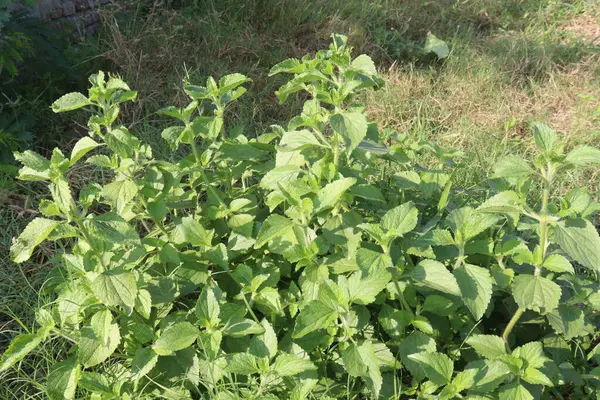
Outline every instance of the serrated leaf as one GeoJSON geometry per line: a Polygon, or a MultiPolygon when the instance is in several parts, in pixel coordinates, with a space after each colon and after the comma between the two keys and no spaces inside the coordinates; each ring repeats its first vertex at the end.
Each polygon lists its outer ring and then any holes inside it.
{"type": "Polygon", "coordinates": [[[233,73],[235,74],[230,74],[223,77],[219,80],[219,93],[221,96],[226,94],[230,91],[243,84],[253,80],[239,73],[233,73]]]}
{"type": "Polygon", "coordinates": [[[183,217],[180,223],[176,225],[175,232],[172,233],[173,238],[176,243],[187,243],[199,247],[204,246],[208,247],[212,246],[212,231],[208,231],[192,216],[183,217]]]}
{"type": "Polygon", "coordinates": [[[78,92],[72,92],[62,96],[52,104],[51,109],[56,113],[70,111],[78,109],[91,104],[90,100],[84,95],[78,92]]]}
{"type": "Polygon", "coordinates": [[[412,279],[419,283],[436,290],[456,296],[460,296],[461,292],[460,288],[455,277],[444,265],[437,261],[433,260],[423,260],[412,270],[411,275],[412,279]]]}
{"type": "Polygon", "coordinates": [[[299,131],[289,131],[284,133],[282,138],[279,143],[279,151],[295,151],[302,150],[313,147],[326,147],[318,141],[313,133],[307,130],[301,130],[299,131]]]}
{"type": "Polygon", "coordinates": [[[272,371],[279,376],[291,376],[299,374],[303,372],[318,369],[309,359],[305,359],[297,356],[293,354],[285,353],[281,353],[277,358],[271,368],[272,371]]]}
{"type": "Polygon", "coordinates": [[[499,193],[485,201],[482,205],[477,208],[477,212],[496,213],[521,213],[522,209],[520,205],[521,202],[520,197],[516,192],[512,191],[504,191],[499,193]]]}
{"type": "Polygon", "coordinates": [[[553,254],[546,257],[543,263],[542,267],[554,272],[561,273],[567,273],[574,274],[574,269],[570,262],[564,257],[558,254],[553,254]]]}
{"type": "Polygon", "coordinates": [[[357,180],[354,178],[344,178],[335,181],[328,184],[320,190],[317,195],[317,200],[315,204],[315,213],[321,212],[335,207],[338,202],[346,191],[355,184],[357,180]]]}
{"type": "Polygon", "coordinates": [[[522,385],[518,382],[514,382],[509,384],[501,386],[498,393],[499,395],[499,400],[534,400],[534,398],[528,390],[522,385]]]}
{"type": "Polygon", "coordinates": [[[231,373],[243,375],[250,375],[259,371],[256,357],[248,353],[235,353],[226,357],[227,363],[226,370],[231,373]]]}
{"type": "Polygon", "coordinates": [[[362,54],[357,57],[352,61],[350,66],[354,70],[362,73],[368,76],[372,76],[377,75],[377,70],[375,65],[373,61],[368,55],[362,54]]]}
{"type": "Polygon", "coordinates": [[[424,378],[425,376],[421,367],[417,362],[409,358],[409,355],[424,352],[436,352],[436,344],[434,339],[423,333],[416,331],[414,331],[405,338],[400,345],[398,350],[402,361],[404,365],[416,379],[420,380],[424,378]]]}
{"type": "Polygon", "coordinates": [[[121,340],[120,332],[117,324],[111,324],[109,327],[109,332],[105,342],[95,333],[94,329],[86,327],[81,330],[81,335],[78,347],[78,361],[86,368],[92,367],[101,363],[108,359],[115,351],[121,340]]]}
{"type": "Polygon", "coordinates": [[[50,369],[46,386],[48,395],[50,400],[69,400],[74,399],[77,386],[81,371],[81,366],[77,362],[76,358],[73,357],[59,363],[53,365],[50,369]]]}
{"type": "Polygon", "coordinates": [[[346,148],[348,154],[350,154],[354,149],[358,147],[361,142],[365,137],[367,132],[368,126],[366,118],[362,113],[354,112],[344,112],[332,115],[330,120],[333,130],[339,134],[343,138],[346,148]]]}
{"type": "Polygon", "coordinates": [[[418,218],[418,211],[412,202],[407,202],[388,211],[381,220],[381,227],[391,232],[396,236],[401,236],[411,231],[416,227],[418,218]]]}
{"type": "Polygon", "coordinates": [[[589,164],[600,164],[600,150],[596,148],[583,145],[585,146],[579,146],[574,149],[567,154],[565,161],[572,164],[577,166],[581,166],[589,164]]]}
{"type": "Polygon", "coordinates": [[[5,350],[0,359],[0,373],[5,371],[21,360],[41,343],[43,336],[38,334],[20,334],[13,339],[7,349],[5,350]]]}
{"type": "Polygon", "coordinates": [[[207,328],[216,327],[220,321],[219,317],[220,307],[213,290],[209,287],[205,287],[201,293],[198,299],[195,310],[198,321],[199,324],[207,328]]]}
{"type": "Polygon", "coordinates": [[[512,286],[512,292],[516,302],[521,308],[534,310],[534,311],[546,313],[555,309],[558,305],[561,294],[561,290],[560,286],[545,277],[529,275],[520,275],[514,278],[512,286]]]}
{"type": "Polygon", "coordinates": [[[133,273],[119,268],[105,271],[96,277],[92,284],[92,290],[95,296],[107,306],[119,306],[133,308],[137,294],[137,286],[135,277],[133,273]]]}
{"type": "Polygon", "coordinates": [[[356,252],[356,262],[360,270],[352,274],[348,279],[348,292],[350,301],[359,304],[369,304],[375,301],[375,297],[383,290],[392,277],[388,269],[393,264],[388,255],[361,248],[356,252]]]}
{"type": "Polygon", "coordinates": [[[428,32],[425,43],[423,49],[423,53],[433,53],[440,59],[446,58],[450,52],[449,48],[446,42],[438,38],[430,32],[428,32]]]}
{"type": "Polygon", "coordinates": [[[270,241],[283,236],[290,232],[294,226],[294,222],[285,217],[276,214],[272,214],[262,223],[257,239],[255,247],[258,248],[262,247],[270,241]]]}
{"type": "Polygon", "coordinates": [[[536,145],[541,152],[548,155],[552,152],[557,142],[557,137],[555,132],[547,125],[536,121],[533,125],[534,131],[534,138],[536,145]]]}
{"type": "Polygon", "coordinates": [[[558,308],[547,314],[548,321],[556,333],[563,334],[566,340],[568,340],[578,336],[588,334],[585,330],[585,325],[584,312],[580,307],[573,305],[560,304],[558,308]]]}
{"type": "Polygon", "coordinates": [[[585,267],[596,271],[600,271],[600,236],[595,228],[589,221],[582,219],[560,220],[555,226],[554,235],[556,243],[573,259],[585,267]]]}
{"type": "Polygon", "coordinates": [[[78,141],[75,145],[71,153],[69,166],[73,165],[86,154],[100,145],[100,144],[95,141],[91,138],[87,136],[85,136],[78,141]]]}
{"type": "Polygon", "coordinates": [[[454,270],[454,274],[462,295],[461,298],[464,303],[471,312],[475,320],[479,320],[484,314],[491,299],[492,293],[492,279],[489,271],[484,268],[469,264],[464,264],[454,270]]]}
{"type": "Polygon", "coordinates": [[[305,336],[308,334],[317,330],[327,328],[337,317],[337,311],[318,301],[312,301],[305,306],[300,312],[295,321],[294,331],[292,337],[297,339],[305,336]]]}
{"type": "Polygon", "coordinates": [[[148,374],[152,370],[156,364],[158,360],[158,355],[150,348],[139,348],[136,352],[131,365],[132,379],[137,380],[148,374]]]}
{"type": "Polygon", "coordinates": [[[435,384],[441,386],[450,383],[454,369],[453,361],[449,357],[442,353],[432,352],[427,353],[425,352],[418,353],[409,355],[408,358],[418,363],[424,371],[425,374],[428,379],[435,384]]]}
{"type": "Polygon", "coordinates": [[[550,386],[550,387],[554,386],[553,381],[543,373],[537,369],[528,367],[530,368],[526,368],[524,374],[522,375],[522,379],[527,382],[531,384],[538,385],[550,386]]]}
{"type": "Polygon", "coordinates": [[[105,395],[114,395],[107,377],[99,373],[93,372],[83,371],[80,376],[78,386],[89,391],[93,393],[97,393],[105,395]]]}
{"type": "Polygon", "coordinates": [[[46,239],[59,224],[61,222],[39,217],[31,221],[12,245],[10,251],[11,259],[16,263],[21,263],[28,260],[31,256],[35,248],[46,239]]]}
{"type": "Polygon", "coordinates": [[[270,359],[274,357],[277,354],[278,344],[277,336],[272,326],[266,318],[261,321],[261,325],[265,331],[262,334],[253,336],[250,342],[250,353],[259,358],[266,357],[270,359]]]}
{"type": "Polygon", "coordinates": [[[129,206],[132,199],[134,198],[138,191],[136,183],[131,180],[128,179],[124,180],[120,180],[114,181],[104,186],[102,190],[101,195],[108,200],[109,203],[118,214],[122,214],[124,212],[125,208],[129,206]]]}
{"type": "Polygon", "coordinates": [[[465,243],[472,239],[487,229],[493,226],[498,220],[498,216],[491,214],[485,214],[478,213],[470,207],[465,207],[452,211],[447,218],[447,221],[455,235],[455,241],[458,243],[465,243]]]}
{"type": "Polygon", "coordinates": [[[379,362],[376,355],[374,346],[371,341],[367,340],[359,344],[352,343],[347,349],[342,352],[342,359],[347,372],[352,376],[364,378],[367,384],[374,397],[378,399],[383,380],[379,366],[379,362]]]}
{"type": "Polygon", "coordinates": [[[245,318],[233,318],[228,321],[226,325],[223,329],[223,334],[233,337],[243,337],[252,334],[260,334],[264,332],[264,328],[253,320],[245,318]]]}
{"type": "Polygon", "coordinates": [[[530,342],[523,345],[514,349],[511,355],[527,361],[529,367],[535,368],[539,368],[543,367],[545,363],[550,360],[545,356],[543,349],[543,344],[538,341],[534,342],[530,342]]]}
{"type": "Polygon", "coordinates": [[[152,348],[156,354],[164,356],[173,354],[173,352],[185,349],[193,344],[197,339],[199,334],[199,330],[189,322],[180,322],[169,326],[163,331],[152,347],[152,348]]]}
{"type": "Polygon", "coordinates": [[[522,158],[518,156],[507,156],[495,164],[494,168],[493,178],[501,178],[505,179],[515,185],[519,180],[530,177],[534,172],[530,165],[522,158]]]}
{"type": "Polygon", "coordinates": [[[466,341],[481,357],[488,359],[492,359],[498,356],[503,354],[507,354],[507,350],[506,345],[504,341],[501,337],[493,335],[487,335],[477,334],[469,337],[466,341]]]}

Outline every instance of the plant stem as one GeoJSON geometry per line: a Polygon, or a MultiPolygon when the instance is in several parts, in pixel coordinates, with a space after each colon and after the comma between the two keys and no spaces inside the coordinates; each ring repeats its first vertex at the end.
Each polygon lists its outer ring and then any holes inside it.
{"type": "Polygon", "coordinates": [[[245,294],[242,293],[242,298],[245,304],[247,309],[255,321],[256,323],[260,324],[260,322],[259,320],[251,308],[250,305],[247,300],[245,294]]]}
{"type": "Polygon", "coordinates": [[[339,166],[339,148],[338,137],[337,133],[334,133],[333,138],[332,144],[333,150],[333,160],[335,171],[335,175],[337,175],[339,166]]]}
{"type": "MultiPolygon", "coordinates": [[[[539,223],[540,239],[541,259],[538,265],[535,266],[534,276],[540,276],[542,269],[543,262],[545,261],[548,245],[548,239],[547,234],[548,232],[547,211],[553,174],[551,171],[551,167],[549,164],[543,172],[544,182],[543,180],[544,188],[543,186],[542,202],[540,212],[539,223]]],[[[504,342],[508,344],[508,337],[524,311],[521,307],[519,307],[509,322],[504,331],[503,336],[504,342]]]]}
{"type": "Polygon", "coordinates": [[[201,162],[201,158],[197,147],[194,140],[191,144],[192,151],[196,160],[201,178],[207,189],[214,198],[217,199],[220,204],[226,207],[225,203],[219,194],[210,183],[210,182],[205,172],[201,162]]]}

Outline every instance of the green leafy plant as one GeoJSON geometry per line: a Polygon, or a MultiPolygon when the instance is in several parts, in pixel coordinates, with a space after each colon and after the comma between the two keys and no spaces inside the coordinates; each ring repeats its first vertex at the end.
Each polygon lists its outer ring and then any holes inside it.
{"type": "Polygon", "coordinates": [[[93,398],[98,399],[214,398],[227,399],[383,398],[470,399],[596,398],[599,384],[598,350],[600,238],[590,219],[600,208],[584,188],[574,189],[559,197],[554,178],[570,169],[600,164],[600,150],[581,146],[568,152],[549,126],[535,124],[534,137],[539,153],[530,162],[514,155],[498,162],[490,178],[490,198],[482,202],[465,190],[453,190],[453,174],[461,154],[369,123],[359,93],[383,85],[371,60],[366,54],[354,58],[344,36],[334,35],[330,48],[304,58],[286,60],[272,67],[271,75],[286,74],[292,77],[275,92],[281,103],[300,91],[307,95],[301,114],[252,140],[226,125],[227,106],[244,94],[249,78],[239,74],[207,79],[206,86],[184,85],[191,102],[185,108],[167,107],[159,112],[179,122],[161,133],[173,149],[189,149],[188,154],[176,162],[154,159],[150,148],[118,122],[121,104],[137,97],[119,77],[93,74],[89,94],[69,93],[52,104],[53,111],[90,110],[89,136],[79,140],[68,157],[56,148],[50,160],[28,150],[15,156],[23,164],[19,179],[47,182],[52,198],[39,204],[43,217],[35,218],[11,247],[14,262],[27,261],[45,239],[59,243],[52,272],[44,290],[55,294],[55,301],[38,310],[36,329],[16,337],[0,359],[0,373],[14,366],[48,340],[71,342],[71,351],[49,371],[45,389],[51,399],[93,398]],[[78,162],[100,169],[105,179],[75,191],[68,171],[78,162]]]}

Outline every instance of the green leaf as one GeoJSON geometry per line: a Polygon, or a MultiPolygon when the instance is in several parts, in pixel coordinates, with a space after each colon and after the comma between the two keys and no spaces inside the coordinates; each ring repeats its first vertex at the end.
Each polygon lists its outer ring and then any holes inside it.
{"type": "Polygon", "coordinates": [[[112,213],[105,213],[107,214],[95,215],[83,221],[85,227],[89,232],[94,241],[89,245],[94,245],[99,241],[109,248],[114,246],[132,244],[139,244],[139,237],[134,228],[130,225],[121,217],[112,213]]]}
{"type": "Polygon", "coordinates": [[[282,138],[279,143],[279,151],[295,151],[302,150],[313,147],[326,147],[318,141],[313,133],[307,130],[301,130],[299,131],[289,131],[284,133],[282,138]]]}
{"type": "Polygon", "coordinates": [[[387,269],[392,266],[392,262],[389,256],[371,250],[360,248],[356,253],[356,262],[360,270],[354,273],[348,278],[347,283],[348,292],[350,301],[359,304],[369,304],[375,301],[375,297],[384,289],[391,278],[391,273],[387,269]]]}
{"type": "Polygon", "coordinates": [[[565,161],[572,164],[577,166],[581,166],[589,164],[600,164],[600,150],[596,148],[588,146],[579,146],[569,152],[565,159],[565,161]]]}
{"type": "Polygon", "coordinates": [[[303,337],[310,333],[320,329],[326,329],[337,317],[337,310],[333,309],[318,301],[312,301],[305,306],[300,312],[295,321],[294,331],[292,337],[296,339],[303,337]]]}
{"type": "Polygon", "coordinates": [[[362,113],[354,112],[345,112],[332,115],[330,120],[333,130],[343,138],[348,155],[356,148],[365,137],[367,132],[368,126],[366,118],[362,113]]]}
{"type": "Polygon", "coordinates": [[[413,319],[413,315],[409,311],[403,310],[397,310],[386,304],[384,304],[378,316],[378,320],[381,325],[388,335],[397,340],[405,337],[406,329],[409,326],[413,319]]]}
{"type": "Polygon", "coordinates": [[[115,351],[121,340],[120,332],[117,324],[111,324],[109,327],[110,330],[105,342],[95,333],[93,329],[86,327],[81,330],[81,335],[78,347],[78,358],[80,363],[86,368],[92,367],[101,363],[108,359],[115,351]]]}
{"type": "Polygon", "coordinates": [[[423,352],[410,355],[407,357],[420,365],[428,379],[435,384],[440,386],[445,385],[450,383],[454,369],[453,361],[449,357],[442,353],[432,352],[428,353],[423,352]]]}
{"type": "Polygon", "coordinates": [[[69,400],[74,399],[81,371],[81,366],[77,362],[76,358],[73,357],[59,363],[53,365],[50,369],[47,381],[47,392],[50,400],[69,400]]]}
{"type": "Polygon", "coordinates": [[[529,367],[535,368],[539,368],[543,367],[546,362],[550,360],[544,355],[543,346],[542,342],[530,342],[518,347],[513,350],[512,355],[521,359],[527,361],[529,367]]]}
{"type": "Polygon", "coordinates": [[[561,290],[560,286],[545,277],[529,275],[520,275],[514,278],[512,286],[512,292],[516,302],[521,308],[530,309],[538,312],[545,313],[549,312],[557,307],[561,296],[561,290]]]}
{"type": "Polygon", "coordinates": [[[130,205],[131,200],[134,198],[138,191],[136,183],[129,179],[123,180],[116,180],[104,186],[102,190],[101,195],[107,199],[109,203],[118,214],[122,214],[126,208],[130,205]]]}
{"type": "Polygon", "coordinates": [[[335,181],[328,184],[319,191],[317,195],[317,200],[315,204],[315,213],[317,213],[334,208],[348,189],[355,184],[357,180],[354,178],[344,178],[335,181]]]}
{"type": "Polygon", "coordinates": [[[79,387],[85,389],[94,393],[98,393],[109,396],[114,395],[107,377],[99,373],[83,371],[80,376],[78,384],[79,387]]]}
{"type": "Polygon", "coordinates": [[[279,73],[292,73],[297,74],[305,71],[306,67],[299,60],[294,58],[290,58],[283,61],[279,63],[272,67],[269,73],[269,77],[279,73]]]}
{"type": "Polygon", "coordinates": [[[600,236],[595,228],[589,221],[581,219],[561,220],[555,226],[554,235],[556,243],[573,259],[585,267],[595,271],[600,272],[600,236]]]}
{"type": "Polygon", "coordinates": [[[209,287],[205,287],[198,299],[195,310],[198,321],[199,324],[209,329],[217,326],[220,321],[219,317],[220,307],[213,290],[209,287]]]}
{"type": "Polygon", "coordinates": [[[480,214],[470,207],[464,207],[453,211],[452,211],[447,218],[448,223],[455,234],[455,239],[457,243],[465,243],[484,231],[495,225],[498,220],[497,215],[487,214],[480,214]]]}
{"type": "Polygon", "coordinates": [[[561,273],[567,273],[574,274],[574,269],[570,262],[564,257],[558,254],[552,254],[547,257],[543,262],[542,267],[554,272],[561,273]]]}
{"type": "Polygon", "coordinates": [[[286,217],[275,214],[271,214],[262,224],[257,239],[255,247],[258,248],[262,247],[269,242],[285,235],[293,229],[295,223],[286,217]]]}
{"type": "Polygon", "coordinates": [[[226,94],[237,87],[243,84],[249,82],[253,80],[239,73],[233,73],[235,74],[230,74],[222,77],[219,81],[219,94],[222,96],[226,94]]]}
{"type": "Polygon", "coordinates": [[[411,275],[412,279],[423,285],[442,292],[457,296],[461,296],[461,290],[454,275],[442,264],[440,262],[433,260],[423,260],[412,270],[411,275]]]}
{"type": "Polygon", "coordinates": [[[362,54],[355,58],[351,63],[351,68],[356,71],[360,72],[368,76],[372,76],[377,75],[377,70],[375,65],[372,59],[368,55],[362,54]]]}
{"type": "Polygon", "coordinates": [[[381,227],[391,232],[396,236],[401,236],[411,231],[416,227],[418,219],[418,211],[412,202],[407,202],[388,211],[381,220],[381,227]]]}
{"type": "MultiPolygon", "coordinates": [[[[29,150],[27,150],[21,153],[16,151],[14,154],[15,159],[23,164],[23,166],[31,170],[39,172],[46,172],[50,169],[51,164],[49,160],[39,154],[29,150]]],[[[45,179],[49,179],[47,173],[45,175],[45,179]]]]}
{"type": "Polygon", "coordinates": [[[97,338],[101,341],[103,345],[107,345],[109,341],[111,334],[113,318],[112,317],[112,313],[107,309],[99,311],[93,315],[90,321],[91,327],[97,338]]]}
{"type": "Polygon", "coordinates": [[[46,239],[59,224],[61,222],[39,217],[31,221],[12,245],[10,251],[11,259],[16,263],[21,263],[28,260],[31,256],[35,248],[46,239]]]}
{"type": "Polygon", "coordinates": [[[265,357],[271,359],[277,354],[278,344],[277,336],[272,326],[266,318],[261,321],[261,325],[265,331],[262,334],[253,336],[250,342],[250,353],[257,357],[261,358],[265,357]]]}
{"type": "Polygon", "coordinates": [[[188,322],[180,322],[169,326],[161,332],[161,334],[152,347],[152,348],[157,354],[162,356],[169,355],[176,351],[182,350],[192,345],[197,340],[199,333],[198,329],[195,326],[188,322]]]}
{"type": "Polygon", "coordinates": [[[512,191],[503,191],[490,198],[477,208],[477,212],[494,213],[521,213],[522,209],[520,205],[521,202],[520,197],[516,192],[512,191]]]}
{"type": "Polygon", "coordinates": [[[259,371],[256,357],[248,353],[234,353],[226,356],[227,363],[226,370],[231,373],[243,375],[250,375],[259,371]]]}
{"type": "Polygon", "coordinates": [[[0,359],[0,373],[1,373],[7,370],[33,350],[41,343],[43,336],[38,334],[20,334],[14,338],[0,359]]]}
{"type": "Polygon", "coordinates": [[[175,232],[172,233],[172,237],[175,243],[187,243],[199,247],[203,246],[210,247],[212,246],[212,232],[206,231],[202,225],[192,216],[183,217],[180,223],[176,225],[175,232]]]}
{"type": "Polygon", "coordinates": [[[355,196],[360,197],[372,201],[376,201],[384,203],[387,201],[379,189],[372,185],[368,184],[359,184],[351,188],[350,193],[355,196]]]}
{"type": "Polygon", "coordinates": [[[487,335],[477,334],[469,337],[466,341],[466,343],[473,347],[477,354],[487,359],[492,359],[503,354],[507,354],[507,350],[506,345],[504,341],[501,337],[493,335],[487,335]]]}
{"type": "Polygon", "coordinates": [[[484,268],[469,264],[464,264],[454,270],[454,274],[462,295],[461,298],[464,303],[471,312],[476,321],[481,319],[487,308],[492,296],[492,279],[488,270],[484,268]]]}
{"type": "Polygon", "coordinates": [[[528,390],[522,385],[518,382],[514,382],[500,387],[499,392],[499,400],[534,400],[534,398],[528,390]]]}
{"type": "Polygon", "coordinates": [[[139,348],[136,352],[131,364],[132,379],[137,380],[146,375],[153,369],[156,364],[158,360],[158,355],[150,348],[139,348]]]}
{"type": "Polygon", "coordinates": [[[345,367],[350,376],[365,378],[367,385],[373,394],[374,398],[378,398],[382,385],[383,380],[379,366],[379,362],[377,358],[372,341],[366,340],[360,344],[352,343],[347,349],[342,352],[342,358],[345,367]]]}
{"type": "Polygon", "coordinates": [[[522,379],[531,384],[535,385],[554,386],[553,381],[543,373],[537,369],[533,368],[527,368],[522,376],[522,379]]]}
{"type": "Polygon", "coordinates": [[[84,95],[78,92],[72,92],[62,96],[52,104],[51,109],[56,113],[69,111],[78,109],[91,104],[88,98],[84,95]]]}
{"type": "Polygon", "coordinates": [[[534,172],[530,165],[522,158],[518,156],[508,156],[497,162],[494,168],[493,178],[504,178],[512,184],[516,184],[519,180],[530,177],[534,172]]]}
{"type": "Polygon", "coordinates": [[[137,294],[137,287],[135,275],[131,272],[116,268],[101,273],[92,283],[92,290],[95,296],[107,306],[120,306],[129,308],[133,308],[137,294]]]}
{"type": "Polygon", "coordinates": [[[73,165],[86,154],[100,145],[100,144],[95,141],[89,137],[85,136],[78,141],[75,145],[71,153],[70,161],[69,165],[71,166],[73,165]]]}
{"type": "Polygon", "coordinates": [[[259,324],[253,320],[245,318],[233,318],[228,321],[226,325],[222,330],[223,334],[233,337],[244,337],[253,334],[260,334],[264,332],[264,328],[259,324]]]}
{"type": "Polygon", "coordinates": [[[423,49],[423,53],[433,53],[440,59],[446,58],[450,52],[449,48],[446,42],[438,38],[430,32],[428,32],[425,43],[423,49]]]}
{"type": "Polygon", "coordinates": [[[538,122],[534,122],[533,126],[534,130],[534,138],[536,145],[541,152],[549,156],[554,149],[557,142],[557,137],[555,132],[547,125],[543,123],[538,122]]]}
{"type": "Polygon", "coordinates": [[[548,321],[556,333],[563,334],[566,340],[568,340],[578,336],[587,334],[585,327],[584,311],[580,307],[573,305],[560,304],[556,310],[554,310],[547,315],[548,321]]]}
{"type": "Polygon", "coordinates": [[[400,345],[398,350],[402,361],[405,366],[417,380],[422,380],[425,376],[420,364],[408,357],[411,356],[410,355],[423,352],[436,352],[436,344],[434,339],[423,333],[416,331],[414,331],[405,338],[400,345]]]}
{"type": "Polygon", "coordinates": [[[299,374],[303,372],[317,369],[317,367],[308,359],[301,358],[294,354],[282,353],[277,358],[271,368],[272,371],[279,376],[291,376],[299,374]]]}

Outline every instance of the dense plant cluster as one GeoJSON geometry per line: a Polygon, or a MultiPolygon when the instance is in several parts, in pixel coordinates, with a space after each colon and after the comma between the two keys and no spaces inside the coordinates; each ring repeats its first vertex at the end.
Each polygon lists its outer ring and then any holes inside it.
{"type": "Polygon", "coordinates": [[[69,158],[56,148],[50,160],[28,150],[15,156],[23,164],[19,179],[47,182],[53,199],[40,203],[41,217],[33,220],[11,247],[12,260],[23,263],[44,240],[56,241],[60,250],[45,288],[55,294],[55,301],[38,310],[36,331],[17,336],[0,360],[0,372],[7,370],[48,340],[71,341],[71,351],[49,371],[46,387],[50,399],[92,398],[97,399],[331,399],[466,398],[470,399],[597,398],[600,375],[597,328],[600,308],[600,236],[590,220],[600,208],[584,188],[573,189],[558,198],[555,177],[569,169],[600,163],[600,150],[584,146],[568,151],[552,130],[542,123],[533,126],[537,155],[530,161],[512,155],[497,163],[489,180],[489,198],[483,202],[467,190],[453,190],[453,175],[460,153],[370,124],[355,94],[383,85],[371,60],[366,54],[353,58],[345,37],[335,34],[330,48],[313,56],[282,61],[270,73],[292,76],[276,93],[281,103],[298,92],[306,93],[301,115],[252,140],[225,124],[226,108],[244,93],[248,78],[240,74],[208,79],[205,86],[184,85],[191,102],[185,108],[167,107],[159,112],[177,122],[161,133],[173,149],[189,149],[188,155],[177,161],[155,160],[150,147],[117,122],[121,104],[137,97],[120,78],[99,73],[91,77],[89,94],[69,93],[52,104],[55,112],[90,109],[89,134],[74,145],[69,158]],[[69,181],[71,167],[82,162],[96,166],[106,180],[75,191],[69,181]]]}

